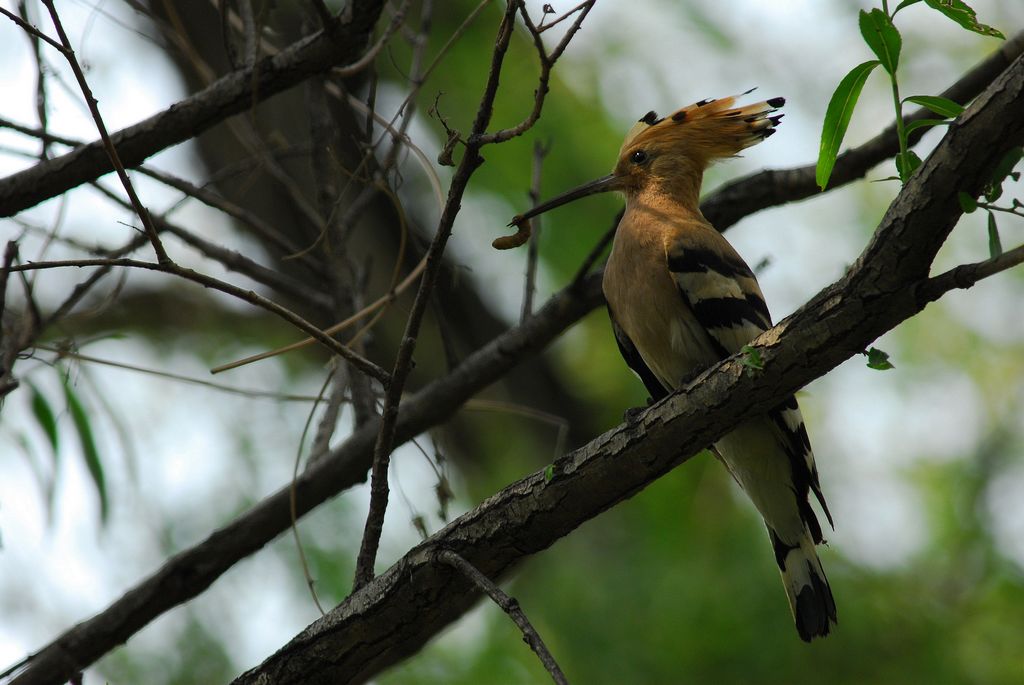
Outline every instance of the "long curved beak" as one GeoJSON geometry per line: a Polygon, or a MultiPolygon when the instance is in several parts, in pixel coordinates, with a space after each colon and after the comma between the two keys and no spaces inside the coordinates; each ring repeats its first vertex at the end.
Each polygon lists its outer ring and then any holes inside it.
{"type": "Polygon", "coordinates": [[[538,205],[527,211],[514,217],[508,226],[518,226],[524,222],[538,215],[560,206],[584,197],[591,195],[620,189],[620,180],[615,174],[610,174],[579,186],[538,205]]]}

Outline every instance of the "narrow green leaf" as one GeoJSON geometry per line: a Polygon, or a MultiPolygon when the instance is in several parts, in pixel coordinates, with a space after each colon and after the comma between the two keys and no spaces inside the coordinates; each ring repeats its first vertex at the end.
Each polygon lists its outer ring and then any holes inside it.
{"type": "Polygon", "coordinates": [[[861,34],[867,44],[875,54],[886,70],[891,74],[895,74],[898,65],[902,44],[901,35],[885,12],[876,8],[868,12],[861,10],[859,16],[859,23],[861,34]]]}
{"type": "Polygon", "coordinates": [[[922,161],[918,155],[912,150],[908,150],[905,154],[901,153],[897,154],[895,158],[895,162],[901,181],[906,182],[912,174],[920,165],[922,161]]]}
{"type": "Polygon", "coordinates": [[[1002,254],[1003,250],[994,213],[988,212],[988,238],[990,257],[995,258],[1002,254]]]}
{"type": "Polygon", "coordinates": [[[954,118],[958,116],[966,109],[961,105],[950,99],[939,96],[922,96],[912,96],[905,98],[904,102],[912,102],[920,105],[935,113],[945,117],[954,118]]]}
{"type": "Polygon", "coordinates": [[[892,14],[893,17],[901,10],[912,5],[916,4],[922,0],[904,0],[899,3],[895,9],[892,14]]]}
{"type": "Polygon", "coordinates": [[[978,22],[976,12],[962,0],[925,0],[927,5],[938,11],[968,30],[983,35],[995,37],[1006,40],[1004,34],[992,27],[978,22]]]}
{"type": "Polygon", "coordinates": [[[1024,153],[1024,148],[1017,147],[1008,151],[995,167],[992,177],[984,192],[987,200],[991,202],[997,201],[1002,194],[1002,186],[1006,178],[1016,176],[1012,173],[1014,168],[1020,161],[1024,153]]]}
{"type": "Polygon", "coordinates": [[[46,435],[49,441],[54,454],[57,455],[59,445],[57,423],[55,415],[47,400],[33,383],[26,381],[30,394],[31,407],[33,415],[40,427],[46,435]]]}
{"type": "Polygon", "coordinates": [[[68,409],[80,441],[84,460],[97,492],[100,502],[100,516],[101,522],[106,523],[109,511],[109,502],[105,479],[104,469],[94,439],[90,421],[83,405],[71,386],[65,381],[64,388],[68,409]]]}
{"type": "Polygon", "coordinates": [[[857,101],[867,78],[880,62],[873,60],[855,66],[839,83],[828,105],[823,125],[819,155],[816,170],[816,183],[822,190],[826,188],[857,101]]]}
{"type": "Polygon", "coordinates": [[[919,120],[909,123],[905,128],[905,135],[910,136],[912,132],[920,128],[944,125],[948,125],[952,122],[944,119],[922,119],[924,120],[919,120]]]}
{"type": "Polygon", "coordinates": [[[550,464],[544,469],[544,474],[545,482],[550,482],[553,477],[554,471],[554,464],[550,464]]]}
{"type": "Polygon", "coordinates": [[[959,190],[957,197],[963,212],[969,214],[977,210],[977,201],[969,194],[959,190]]]}
{"type": "Polygon", "coordinates": [[[867,367],[878,370],[886,370],[893,369],[894,365],[889,360],[889,354],[875,347],[872,347],[865,352],[868,358],[867,367]]]}

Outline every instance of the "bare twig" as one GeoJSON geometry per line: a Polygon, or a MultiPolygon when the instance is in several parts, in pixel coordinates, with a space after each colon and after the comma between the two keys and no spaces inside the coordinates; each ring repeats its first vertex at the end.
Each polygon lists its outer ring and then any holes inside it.
{"type": "Polygon", "coordinates": [[[7,17],[25,31],[35,37],[44,41],[64,55],[67,48],[59,42],[50,37],[25,20],[6,9],[0,6],[0,13],[7,17]]]}
{"type": "Polygon", "coordinates": [[[303,402],[310,403],[315,402],[317,398],[310,395],[301,395],[226,385],[199,378],[92,356],[69,350],[45,345],[38,345],[36,349],[55,353],[59,359],[66,358],[81,362],[114,368],[178,382],[203,387],[221,392],[242,396],[247,398],[268,399],[280,402],[303,402]]]}
{"type": "MultiPolygon", "coordinates": [[[[66,299],[44,319],[40,330],[44,330],[51,325],[62,320],[100,281],[113,271],[113,266],[101,266],[90,274],[84,281],[78,283],[66,299]]],[[[131,253],[148,243],[148,239],[144,234],[136,233],[126,245],[103,256],[109,259],[122,257],[131,253]]]]}
{"type": "MultiPolygon", "coordinates": [[[[440,269],[441,259],[470,177],[483,160],[480,156],[481,143],[470,143],[449,188],[449,197],[439,222],[438,228],[427,252],[424,274],[409,316],[391,376],[392,382],[385,395],[382,419],[375,446],[371,478],[370,505],[356,566],[354,586],[359,589],[371,580],[388,500],[389,489],[387,479],[401,396],[410,369],[421,322],[440,269]]],[[[499,28],[487,82],[473,127],[474,135],[480,135],[485,131],[490,121],[497,92],[501,68],[513,31],[515,13],[521,5],[521,0],[508,0],[505,13],[499,28]]]]}
{"type": "MultiPolygon", "coordinates": [[[[46,76],[47,70],[42,48],[41,39],[35,33],[28,33],[32,48],[32,54],[36,69],[36,110],[41,132],[45,134],[48,128],[48,97],[46,85],[46,76]]],[[[18,13],[27,25],[31,23],[27,3],[23,0],[18,1],[18,13]]],[[[49,158],[49,142],[43,137],[38,157],[41,161],[49,158]]]]}
{"type": "Polygon", "coordinates": [[[237,5],[238,12],[242,20],[244,44],[243,55],[244,60],[242,65],[247,69],[252,69],[255,65],[259,50],[260,37],[251,0],[238,0],[237,5]]]}
{"type": "Polygon", "coordinates": [[[296,485],[305,437],[309,430],[319,402],[330,385],[334,382],[331,399],[317,432],[309,459],[314,460],[320,458],[321,439],[325,450],[335,427],[345,384],[336,358],[318,394],[317,400],[310,409],[296,450],[289,496],[290,526],[298,555],[312,600],[321,615],[325,614],[315,588],[315,580],[312,576],[298,529],[298,518],[296,502],[296,485]]]}
{"type": "MultiPolygon", "coordinates": [[[[391,303],[410,286],[414,283],[426,267],[426,258],[424,258],[405,279],[392,290],[386,293],[373,302],[344,320],[323,330],[325,334],[332,335],[350,326],[391,303]]],[[[286,346],[252,356],[213,368],[210,372],[215,374],[232,369],[260,360],[305,347],[315,342],[316,338],[307,338],[286,346]]]]}
{"type": "Polygon", "coordinates": [[[929,279],[919,286],[918,296],[926,301],[934,301],[950,290],[955,289],[966,289],[971,287],[981,280],[1024,263],[1024,244],[990,259],[970,264],[961,265],[929,279]]]}
{"type": "MultiPolygon", "coordinates": [[[[532,312],[533,300],[535,289],[536,274],[539,255],[539,242],[541,226],[539,215],[530,224],[530,240],[528,248],[526,273],[524,280],[524,290],[520,320],[521,324],[532,312]]],[[[543,160],[550,148],[536,140],[533,149],[531,183],[528,195],[533,206],[540,204],[541,178],[543,160]]]]}
{"type": "MultiPolygon", "coordinates": [[[[174,175],[145,165],[138,165],[137,170],[141,173],[202,202],[208,206],[221,211],[249,227],[257,235],[286,254],[298,253],[298,247],[260,217],[203,186],[198,186],[174,175]]],[[[55,142],[72,147],[85,146],[83,141],[53,134],[44,128],[34,128],[0,117],[0,128],[7,128],[40,139],[45,146],[55,142]]],[[[307,259],[307,266],[313,268],[316,264],[307,259]]]]}
{"type": "Polygon", "coordinates": [[[62,53],[67,59],[78,82],[111,162],[143,225],[156,254],[158,263],[163,265],[172,263],[161,242],[157,231],[148,212],[138,196],[114,145],[111,140],[98,108],[98,103],[90,88],[61,22],[52,0],[42,0],[48,11],[63,48],[62,53]]]}
{"type": "Polygon", "coordinates": [[[531,111],[525,119],[515,126],[488,134],[482,133],[474,134],[478,139],[470,138],[470,142],[477,142],[483,145],[502,142],[521,135],[531,128],[539,118],[549,89],[550,74],[555,64],[579,29],[596,0],[588,0],[570,12],[578,13],[558,45],[549,54],[544,45],[539,30],[533,23],[524,4],[518,2],[520,12],[534,42],[540,62],[541,69],[531,111]]]}
{"type": "MultiPolygon", "coordinates": [[[[174,235],[207,257],[234,271],[272,288],[299,301],[309,303],[324,309],[330,309],[330,299],[321,292],[314,289],[280,271],[268,268],[238,252],[199,237],[182,227],[158,215],[151,217],[157,230],[174,235]]],[[[98,182],[92,184],[102,193],[116,203],[131,208],[129,204],[98,182]]]]}
{"type": "Polygon", "coordinates": [[[271,312],[312,336],[331,351],[341,356],[361,371],[387,386],[390,381],[390,376],[385,370],[359,355],[292,311],[254,292],[172,263],[164,264],[122,258],[120,259],[85,259],[56,261],[33,263],[12,267],[12,271],[31,271],[43,269],[92,266],[137,268],[166,273],[186,279],[230,295],[271,312]]]}
{"type": "MultiPolygon", "coordinates": [[[[11,240],[6,243],[3,259],[2,269],[0,269],[0,321],[2,321],[6,302],[6,295],[9,275],[11,271],[11,268],[18,255],[18,241],[11,240]]],[[[0,340],[2,340],[3,334],[2,326],[0,326],[0,340]]]]}
{"type": "MultiPolygon", "coordinates": [[[[350,60],[362,53],[365,37],[375,24],[384,0],[355,0],[352,5],[352,20],[339,26],[334,35],[319,34],[300,40],[270,57],[260,60],[254,69],[237,71],[223,77],[206,88],[149,118],[111,135],[126,167],[134,167],[156,152],[195,136],[231,116],[249,108],[259,99],[264,99],[293,86],[309,76],[350,60]]],[[[0,216],[9,216],[105,174],[113,170],[101,143],[94,142],[0,180],[0,216]]]]}
{"type": "Polygon", "coordinates": [[[17,328],[13,325],[5,325],[4,316],[9,278],[13,266],[18,257],[18,241],[12,240],[6,244],[3,259],[3,265],[0,271],[0,399],[14,390],[19,386],[19,381],[13,376],[13,367],[18,354],[21,350],[35,335],[38,330],[38,313],[33,319],[32,323],[17,328]]]}
{"type": "Polygon", "coordinates": [[[398,9],[393,15],[389,24],[375,43],[356,61],[344,66],[332,68],[331,73],[335,76],[345,78],[352,76],[364,70],[371,64],[382,49],[390,40],[392,36],[403,23],[409,4],[409,0],[404,0],[398,9]]]}
{"type": "Polygon", "coordinates": [[[512,620],[523,634],[524,642],[534,651],[556,685],[568,685],[567,679],[540,636],[529,621],[517,600],[511,597],[470,563],[451,550],[442,550],[437,556],[439,561],[456,569],[493,600],[512,620]]]}
{"type": "Polygon", "coordinates": [[[564,21],[577,12],[581,11],[586,6],[593,3],[586,1],[582,2],[559,17],[549,23],[545,23],[542,17],[542,22],[537,26],[538,33],[542,33],[564,21]]]}

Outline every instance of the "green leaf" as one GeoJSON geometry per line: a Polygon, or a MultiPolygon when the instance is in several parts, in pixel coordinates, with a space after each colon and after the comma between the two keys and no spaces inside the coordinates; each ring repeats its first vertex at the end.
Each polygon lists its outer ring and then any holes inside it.
{"type": "Polygon", "coordinates": [[[1007,152],[994,169],[992,177],[984,192],[988,201],[993,202],[997,200],[1002,194],[1002,185],[1007,177],[1012,176],[1013,169],[1020,161],[1024,153],[1024,148],[1014,148],[1007,152]]]}
{"type": "Polygon", "coordinates": [[[957,197],[963,212],[969,214],[977,210],[977,202],[971,195],[963,191],[959,191],[957,197]]]}
{"type": "Polygon", "coordinates": [[[886,352],[874,347],[872,347],[864,353],[868,356],[867,367],[878,370],[886,370],[893,369],[894,365],[889,360],[889,356],[886,352]]]}
{"type": "Polygon", "coordinates": [[[905,154],[901,153],[897,154],[895,158],[895,162],[901,181],[905,182],[920,165],[922,161],[918,155],[912,150],[908,150],[905,154]]]}
{"type": "Polygon", "coordinates": [[[97,492],[100,502],[100,520],[105,524],[109,511],[109,502],[103,465],[96,446],[89,418],[81,401],[69,383],[65,380],[64,387],[68,409],[80,441],[84,460],[97,492]]]}
{"type": "Polygon", "coordinates": [[[909,138],[912,132],[920,128],[942,125],[949,125],[950,121],[943,119],[922,119],[924,120],[919,120],[909,123],[905,128],[905,135],[909,138]]]}
{"type": "Polygon", "coordinates": [[[26,380],[26,383],[30,391],[31,407],[33,415],[47,437],[49,441],[54,454],[58,454],[58,449],[59,448],[57,422],[54,413],[48,402],[36,386],[26,380]]]}
{"type": "Polygon", "coordinates": [[[849,124],[854,109],[867,77],[881,63],[873,59],[856,66],[839,83],[828,105],[823,125],[819,155],[816,170],[816,183],[824,191],[832,172],[838,153],[849,124]]]}
{"type": "Polygon", "coordinates": [[[904,102],[912,102],[920,105],[935,113],[945,117],[954,118],[958,116],[966,109],[961,105],[950,99],[939,96],[921,96],[912,96],[905,98],[904,102]]]}
{"type": "Polygon", "coordinates": [[[891,74],[895,74],[898,65],[902,44],[901,35],[885,12],[876,8],[868,12],[861,10],[859,16],[859,25],[862,36],[867,44],[875,54],[886,70],[891,74]]]}
{"type": "Polygon", "coordinates": [[[1005,40],[1005,36],[995,28],[978,22],[976,12],[962,0],[925,0],[927,5],[940,12],[966,29],[973,32],[988,36],[997,37],[1005,40]]]}
{"type": "Polygon", "coordinates": [[[994,213],[988,212],[988,238],[990,257],[995,258],[1002,254],[1003,250],[994,213]]]}
{"type": "Polygon", "coordinates": [[[742,364],[749,370],[759,370],[763,368],[763,361],[760,350],[749,345],[747,345],[740,349],[743,355],[742,364]]]}
{"type": "Polygon", "coordinates": [[[554,473],[554,464],[550,464],[546,466],[544,472],[544,476],[545,482],[550,482],[553,477],[554,473]]]}
{"type": "Polygon", "coordinates": [[[895,9],[892,14],[893,18],[901,10],[912,5],[916,4],[922,0],[903,0],[895,9]]]}

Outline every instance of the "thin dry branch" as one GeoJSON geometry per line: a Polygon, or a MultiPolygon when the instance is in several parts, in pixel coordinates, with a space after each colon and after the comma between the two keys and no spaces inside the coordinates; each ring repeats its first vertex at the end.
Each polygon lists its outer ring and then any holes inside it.
{"type": "MultiPolygon", "coordinates": [[[[280,271],[266,267],[240,253],[199,237],[186,229],[168,220],[161,215],[151,216],[154,226],[158,231],[172,234],[207,257],[221,264],[228,269],[244,275],[257,282],[274,289],[283,295],[289,296],[296,300],[314,305],[327,311],[332,303],[329,297],[280,271]]],[[[93,184],[100,192],[119,205],[131,209],[131,205],[103,186],[99,181],[93,184]]],[[[330,331],[323,331],[329,335],[330,331]]]]}
{"type": "MultiPolygon", "coordinates": [[[[233,115],[251,108],[260,101],[296,85],[312,75],[354,60],[361,54],[383,6],[383,0],[357,0],[352,3],[348,21],[339,25],[329,34],[323,31],[298,41],[276,54],[259,60],[253,69],[241,69],[224,76],[203,90],[173,105],[161,113],[114,133],[110,137],[126,168],[132,168],[159,151],[193,137],[233,115]]],[[[0,180],[0,217],[12,215],[87,182],[92,181],[114,170],[100,140],[0,180]]]]}
{"type": "Polygon", "coordinates": [[[975,263],[961,265],[932,278],[920,285],[918,297],[929,302],[934,301],[953,289],[969,289],[982,280],[1024,263],[1024,244],[992,258],[975,263]]]}
{"type": "MultiPolygon", "coordinates": [[[[532,313],[533,301],[536,283],[536,275],[539,257],[539,243],[541,224],[541,216],[526,223],[530,236],[528,248],[526,272],[524,278],[524,291],[520,317],[521,322],[532,313]]],[[[530,189],[528,195],[533,206],[540,204],[540,190],[543,161],[550,148],[537,140],[533,148],[533,152],[530,189]]]]}
{"type": "Polygon", "coordinates": [[[541,68],[532,108],[529,114],[517,125],[491,133],[480,132],[471,134],[468,143],[482,145],[500,143],[521,135],[532,128],[539,118],[548,92],[551,73],[554,66],[580,28],[583,21],[597,0],[587,0],[565,15],[577,14],[557,46],[549,53],[544,46],[540,30],[533,23],[523,2],[517,2],[519,11],[535,45],[541,68]]]}
{"type": "Polygon", "coordinates": [[[341,356],[361,371],[386,386],[390,383],[390,376],[385,370],[346,347],[294,312],[256,293],[174,263],[162,264],[125,258],[115,259],[97,258],[29,263],[12,267],[11,271],[34,271],[43,269],[98,266],[104,268],[118,267],[135,268],[165,273],[186,279],[232,296],[269,311],[313,337],[331,351],[341,356]]]}
{"type": "MultiPolygon", "coordinates": [[[[374,566],[389,495],[388,474],[391,452],[394,446],[401,395],[412,364],[412,358],[422,321],[440,270],[441,259],[457,215],[461,207],[462,198],[471,176],[484,160],[480,155],[481,143],[470,143],[453,177],[449,190],[448,199],[442,212],[435,235],[427,251],[425,269],[409,315],[391,375],[391,383],[386,392],[371,470],[371,486],[369,510],[356,564],[354,586],[358,588],[368,583],[374,574],[374,566]]],[[[515,15],[521,0],[508,0],[505,13],[500,24],[487,81],[473,125],[473,135],[477,136],[485,132],[491,120],[502,64],[511,39],[515,15]]]]}
{"type": "Polygon", "coordinates": [[[32,36],[45,42],[63,54],[67,49],[62,43],[55,40],[38,29],[34,26],[17,15],[0,6],[0,13],[7,17],[16,24],[23,30],[32,36]]]}
{"type": "Polygon", "coordinates": [[[172,261],[165,250],[147,209],[142,203],[122,163],[116,147],[112,142],[98,107],[98,103],[90,88],[63,26],[52,0],[43,0],[59,38],[64,48],[62,52],[72,69],[101,138],[102,144],[110,162],[129,197],[134,210],[139,217],[156,255],[159,264],[167,264],[172,261]]]}
{"type": "Polygon", "coordinates": [[[438,560],[456,569],[468,579],[481,591],[485,593],[510,617],[523,634],[524,641],[537,655],[543,665],[557,685],[568,685],[568,680],[540,636],[529,621],[518,602],[504,592],[493,582],[471,564],[454,552],[446,549],[438,553],[438,560]]]}

